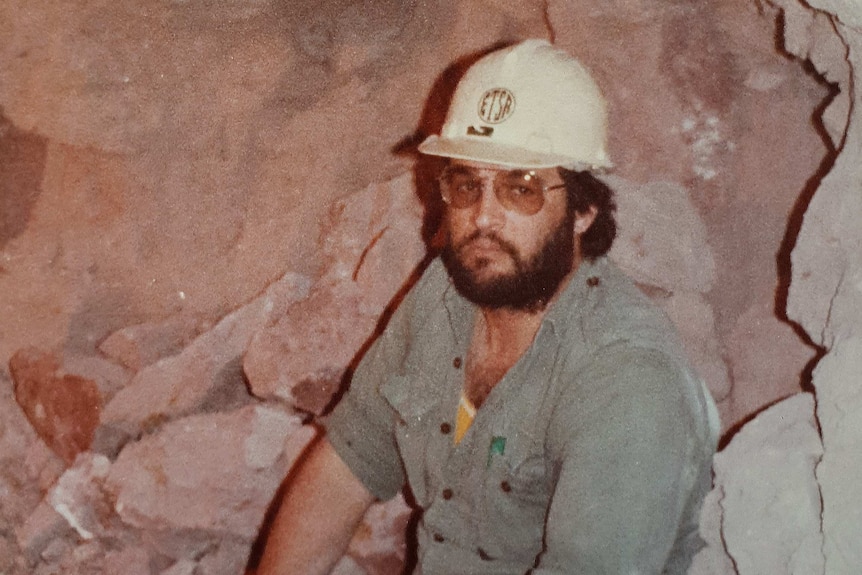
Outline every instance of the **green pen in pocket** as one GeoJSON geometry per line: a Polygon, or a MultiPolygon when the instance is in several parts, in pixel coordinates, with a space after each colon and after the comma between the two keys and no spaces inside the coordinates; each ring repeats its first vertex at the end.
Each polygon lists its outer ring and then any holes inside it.
{"type": "Polygon", "coordinates": [[[501,436],[493,436],[490,443],[488,459],[487,466],[490,466],[492,458],[495,454],[500,455],[504,455],[505,451],[506,442],[506,438],[501,436]]]}

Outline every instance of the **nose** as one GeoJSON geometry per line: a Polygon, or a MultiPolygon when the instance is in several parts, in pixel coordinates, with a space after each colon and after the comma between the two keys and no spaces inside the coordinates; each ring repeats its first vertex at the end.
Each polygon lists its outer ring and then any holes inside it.
{"type": "Polygon", "coordinates": [[[479,200],[474,207],[474,225],[481,230],[495,230],[500,228],[503,224],[505,220],[505,208],[502,206],[497,198],[493,188],[493,181],[486,179],[483,183],[483,189],[479,200]]]}

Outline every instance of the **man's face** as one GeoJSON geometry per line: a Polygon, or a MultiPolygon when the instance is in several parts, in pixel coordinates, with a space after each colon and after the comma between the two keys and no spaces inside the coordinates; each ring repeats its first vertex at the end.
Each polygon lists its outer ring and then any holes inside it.
{"type": "MultiPolygon", "coordinates": [[[[544,184],[543,201],[536,213],[522,213],[526,204],[513,204],[511,194],[495,193],[495,180],[498,191],[505,190],[506,178],[524,176],[507,168],[475,162],[453,161],[448,168],[481,189],[479,197],[470,205],[460,207],[450,200],[446,215],[447,242],[442,254],[442,259],[456,287],[464,297],[483,307],[520,309],[533,311],[541,309],[553,296],[579,259],[576,230],[581,218],[587,217],[592,221],[591,213],[581,217],[566,209],[566,190],[555,187],[563,184],[555,168],[534,171],[544,184]]],[[[536,209],[534,205],[525,211],[536,209]]]]}

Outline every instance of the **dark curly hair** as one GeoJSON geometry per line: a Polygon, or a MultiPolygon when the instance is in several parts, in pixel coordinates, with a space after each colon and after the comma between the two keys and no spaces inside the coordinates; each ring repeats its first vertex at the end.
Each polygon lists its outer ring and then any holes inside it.
{"type": "Polygon", "coordinates": [[[575,171],[562,168],[557,169],[566,187],[568,205],[567,209],[574,212],[583,213],[593,206],[597,209],[597,215],[591,226],[581,237],[581,253],[584,258],[592,260],[606,254],[610,249],[616,235],[617,227],[614,213],[616,209],[613,191],[603,182],[587,171],[575,171]]]}

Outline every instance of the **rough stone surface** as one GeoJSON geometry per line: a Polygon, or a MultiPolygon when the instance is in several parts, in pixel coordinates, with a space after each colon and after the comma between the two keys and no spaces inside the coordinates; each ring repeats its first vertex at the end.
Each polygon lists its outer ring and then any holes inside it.
{"type": "Polygon", "coordinates": [[[862,228],[858,225],[862,211],[862,172],[858,160],[862,151],[862,130],[858,88],[862,66],[862,37],[858,25],[862,18],[862,8],[855,2],[834,0],[812,3],[823,12],[810,13],[784,5],[794,34],[788,35],[787,49],[802,57],[808,57],[823,75],[838,84],[841,92],[823,114],[829,119],[830,134],[844,134],[836,143],[838,154],[829,172],[821,181],[807,208],[793,252],[793,279],[787,305],[788,315],[801,324],[811,339],[825,348],[825,354],[815,369],[813,379],[817,400],[817,414],[822,436],[824,455],[816,470],[823,505],[822,528],[825,574],[855,573],[862,564],[862,552],[852,543],[862,537],[862,520],[857,502],[862,494],[856,477],[862,469],[862,457],[855,447],[862,439],[860,390],[862,367],[862,257],[862,228]],[[832,25],[831,31],[822,21],[832,25]]]}
{"type": "Polygon", "coordinates": [[[384,308],[391,302],[423,258],[425,247],[421,237],[422,210],[413,190],[409,174],[404,174],[385,185],[373,186],[333,206],[331,230],[321,249],[327,271],[315,285],[310,296],[288,309],[286,314],[271,326],[258,332],[248,349],[243,364],[253,394],[264,398],[279,398],[306,412],[321,414],[341,382],[345,370],[373,332],[384,308]],[[329,310],[324,314],[317,313],[321,309],[329,310]]]}
{"type": "Polygon", "coordinates": [[[705,224],[691,200],[687,190],[673,183],[655,182],[640,185],[614,177],[606,177],[607,181],[616,194],[619,231],[611,255],[636,281],[674,293],[678,291],[686,292],[707,293],[712,290],[715,280],[715,262],[708,242],[705,224]]]}
{"type": "MultiPolygon", "coordinates": [[[[548,15],[556,42],[580,56],[596,76],[611,103],[611,154],[616,166],[614,174],[652,189],[663,183],[685,189],[705,225],[707,242],[715,262],[715,280],[705,298],[713,308],[717,341],[723,349],[739,317],[754,304],[772,308],[789,283],[789,251],[784,243],[793,241],[792,218],[799,217],[797,202],[829,151],[810,123],[811,114],[830,93],[774,48],[775,27],[782,24],[775,9],[764,3],[739,0],[705,3],[647,1],[638,3],[608,2],[599,5],[582,0],[549,1],[548,15]],[[626,48],[608,51],[606,42],[626,48]],[[808,114],[792,113],[800,107],[808,108],[808,114]]],[[[734,410],[732,396],[747,396],[749,389],[730,381],[731,390],[720,407],[726,429],[751,414],[734,410]]],[[[759,382],[772,395],[765,403],[799,391],[798,381],[771,378],[759,382]]],[[[671,242],[677,230],[687,242],[692,218],[686,211],[665,231],[671,242]]],[[[798,337],[792,357],[803,355],[806,346],[798,337]]],[[[785,325],[786,341],[795,336],[791,325],[785,325]]]]}
{"type": "MultiPolygon", "coordinates": [[[[614,255],[680,327],[686,347],[719,403],[726,430],[780,398],[792,396],[744,426],[718,461],[724,487],[710,495],[703,520],[709,546],[698,559],[715,575],[742,571],[856,574],[859,558],[859,390],[862,180],[859,119],[860,9],[855,0],[731,0],[696,2],[560,0],[360,3],[337,0],[190,2],[131,4],[81,0],[59,3],[10,0],[0,4],[0,364],[0,568],[7,575],[117,573],[240,573],[262,512],[308,431],[283,409],[319,413],[361,349],[381,314],[422,256],[422,242],[434,239],[435,204],[430,167],[415,162],[411,151],[423,135],[439,127],[458,68],[451,63],[497,43],[532,36],[551,37],[590,66],[610,102],[614,186],[619,188],[621,234],[614,255]],[[94,434],[55,455],[32,423],[15,402],[7,365],[16,351],[55,350],[55,365],[39,377],[89,381],[106,403],[94,434]],[[755,550],[744,534],[810,507],[812,471],[823,500],[823,526],[796,517],[755,550]],[[794,394],[813,383],[824,456],[814,469],[810,401],[794,394]],[[807,551],[818,537],[824,542],[822,569],[807,551]],[[793,511],[770,487],[779,484],[796,498],[793,511]],[[799,437],[798,446],[781,442],[782,428],[799,437]],[[224,449],[234,454],[229,466],[215,465],[224,449]],[[779,564],[794,543],[804,551],[779,564]],[[787,470],[777,478],[762,462],[787,470]],[[103,503],[119,496],[121,512],[103,503]],[[814,353],[821,358],[809,381],[814,353]],[[232,431],[222,442],[217,427],[232,431]]],[[[404,557],[400,531],[408,511],[374,507],[338,573],[395,575],[404,557]]]]}
{"type": "Polygon", "coordinates": [[[27,348],[15,354],[10,361],[10,371],[15,382],[15,396],[37,433],[56,453],[71,463],[77,455],[89,448],[99,421],[102,398],[95,382],[75,375],[65,374],[60,371],[60,363],[54,355],[27,348]]]}
{"type": "Polygon", "coordinates": [[[300,419],[273,408],[249,406],[232,413],[189,416],[166,425],[161,431],[127,447],[111,467],[106,480],[106,489],[113,497],[116,511],[126,523],[145,529],[169,525],[179,529],[204,529],[213,533],[238,536],[249,540],[253,539],[261,523],[268,499],[272,496],[293,459],[311,438],[311,429],[300,432],[300,419]]]}
{"type": "Polygon", "coordinates": [[[404,565],[406,554],[405,530],[413,512],[400,495],[390,501],[372,506],[367,513],[361,525],[350,544],[347,555],[369,575],[383,575],[400,573],[404,565]]]}
{"type": "Polygon", "coordinates": [[[107,357],[131,370],[136,372],[160,359],[178,354],[208,327],[205,322],[180,316],[161,322],[154,322],[125,327],[112,334],[99,344],[99,351],[107,357]]]}
{"type": "MultiPolygon", "coordinates": [[[[819,532],[821,511],[820,492],[814,473],[815,468],[824,453],[814,416],[814,397],[809,394],[798,394],[769,408],[747,424],[724,450],[716,456],[714,465],[715,485],[713,498],[717,498],[717,506],[706,506],[702,527],[703,531],[720,529],[720,536],[707,536],[710,543],[722,542],[739,575],[771,573],[823,573],[822,536],[819,532]],[[715,521],[710,515],[717,512],[721,520],[715,521]]],[[[710,562],[701,559],[698,569],[710,562]]],[[[707,573],[711,571],[692,569],[694,573],[707,573]]]]}
{"type": "Polygon", "coordinates": [[[167,358],[143,370],[105,407],[101,420],[106,425],[121,428],[133,437],[144,429],[157,427],[165,421],[203,408],[207,402],[214,403],[214,398],[224,394],[240,403],[246,392],[240,366],[240,359],[253,335],[270,321],[281,316],[292,302],[307,295],[308,279],[294,274],[287,274],[253,302],[226,316],[215,327],[198,338],[179,355],[167,358]]]}
{"type": "Polygon", "coordinates": [[[803,383],[806,374],[800,372],[799,367],[807,365],[814,357],[814,352],[811,348],[796,345],[800,337],[776,318],[772,307],[756,304],[740,316],[726,343],[728,361],[734,385],[747,389],[748,393],[735,395],[732,400],[734,413],[753,413],[786,392],[788,388],[787,382],[803,383]],[[785,359],[777,362],[763,362],[763,356],[785,359]],[[752,341],[760,342],[758,346],[751,346],[752,341]]]}

